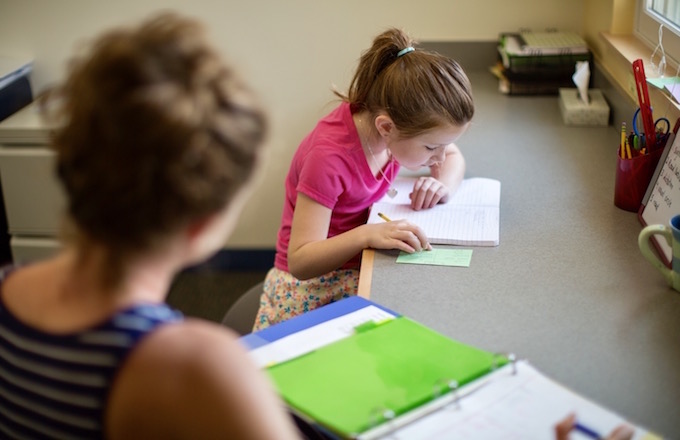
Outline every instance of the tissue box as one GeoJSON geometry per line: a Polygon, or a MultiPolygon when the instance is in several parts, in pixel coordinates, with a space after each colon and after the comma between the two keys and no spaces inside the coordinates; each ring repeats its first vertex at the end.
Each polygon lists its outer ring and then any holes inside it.
{"type": "Polygon", "coordinates": [[[566,125],[595,126],[608,126],[610,109],[601,91],[597,89],[588,89],[590,102],[586,104],[579,99],[577,88],[559,88],[559,104],[563,120],[566,125]]]}

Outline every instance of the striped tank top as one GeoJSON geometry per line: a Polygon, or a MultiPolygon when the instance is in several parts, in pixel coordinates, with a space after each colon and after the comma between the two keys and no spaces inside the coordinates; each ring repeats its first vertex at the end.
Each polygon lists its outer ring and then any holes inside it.
{"type": "MultiPolygon", "coordinates": [[[[59,335],[48,334],[22,324],[6,308],[0,294],[0,438],[21,439],[88,439],[105,437],[103,423],[110,386],[119,367],[142,338],[163,323],[180,321],[183,315],[164,304],[143,304],[133,306],[118,313],[105,322],[87,330],[73,334],[59,335]]],[[[11,268],[0,271],[0,285],[9,272],[11,268]]]]}

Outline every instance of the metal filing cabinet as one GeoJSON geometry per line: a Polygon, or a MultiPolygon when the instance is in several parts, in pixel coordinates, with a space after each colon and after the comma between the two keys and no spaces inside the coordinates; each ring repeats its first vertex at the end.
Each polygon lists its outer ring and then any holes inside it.
{"type": "Polygon", "coordinates": [[[0,177],[10,238],[10,245],[13,259],[15,263],[32,261],[52,255],[60,246],[58,238],[63,209],[65,205],[64,195],[53,169],[54,153],[47,148],[48,140],[48,128],[41,119],[35,104],[31,104],[0,123],[0,177]]]}

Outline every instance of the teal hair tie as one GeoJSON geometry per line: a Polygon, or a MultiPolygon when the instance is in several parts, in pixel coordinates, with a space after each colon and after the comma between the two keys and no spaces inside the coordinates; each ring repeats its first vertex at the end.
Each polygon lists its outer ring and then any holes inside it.
{"type": "Polygon", "coordinates": [[[401,50],[397,53],[397,57],[400,57],[406,54],[415,50],[414,47],[407,47],[401,50]]]}

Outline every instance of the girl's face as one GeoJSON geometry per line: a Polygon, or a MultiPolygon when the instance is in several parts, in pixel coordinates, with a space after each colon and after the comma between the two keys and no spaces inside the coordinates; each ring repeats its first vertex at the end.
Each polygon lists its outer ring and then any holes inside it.
{"type": "Polygon", "coordinates": [[[439,163],[444,161],[448,145],[453,143],[464,133],[468,126],[468,124],[461,126],[448,125],[431,130],[418,136],[406,139],[400,138],[395,130],[386,142],[387,146],[401,166],[413,171],[439,163]]]}

